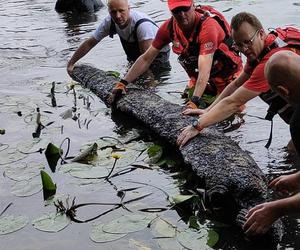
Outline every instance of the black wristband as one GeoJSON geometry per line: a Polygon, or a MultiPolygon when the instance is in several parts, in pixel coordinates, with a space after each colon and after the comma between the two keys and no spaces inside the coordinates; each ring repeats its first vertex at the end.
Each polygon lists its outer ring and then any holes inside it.
{"type": "Polygon", "coordinates": [[[124,79],[122,79],[119,81],[125,85],[125,86],[129,84],[129,82],[124,79]]]}
{"type": "Polygon", "coordinates": [[[195,104],[200,108],[206,108],[206,104],[202,98],[197,96],[192,96],[191,101],[195,104]]]}

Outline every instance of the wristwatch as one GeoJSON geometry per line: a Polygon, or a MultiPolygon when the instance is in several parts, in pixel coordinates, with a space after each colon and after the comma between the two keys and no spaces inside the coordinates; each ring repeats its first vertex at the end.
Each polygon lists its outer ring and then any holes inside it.
{"type": "Polygon", "coordinates": [[[192,127],[198,130],[199,131],[200,131],[204,128],[200,125],[200,118],[199,120],[195,120],[192,124],[192,127]]]}

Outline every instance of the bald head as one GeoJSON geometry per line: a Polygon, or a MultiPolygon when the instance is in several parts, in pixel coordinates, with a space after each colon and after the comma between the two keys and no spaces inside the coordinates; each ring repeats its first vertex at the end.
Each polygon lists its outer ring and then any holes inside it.
{"type": "Polygon", "coordinates": [[[284,51],[279,51],[272,55],[266,64],[265,69],[265,76],[269,83],[272,88],[273,89],[281,94],[287,100],[292,103],[300,103],[300,56],[293,52],[286,50],[282,50],[284,51]]]}
{"type": "Polygon", "coordinates": [[[129,24],[130,20],[130,8],[128,2],[128,0],[108,0],[108,10],[110,15],[116,24],[122,29],[126,27],[129,24]]]}
{"type": "Polygon", "coordinates": [[[107,3],[108,8],[110,8],[112,6],[119,4],[124,4],[128,6],[129,6],[129,4],[128,0],[108,0],[107,3]]]}

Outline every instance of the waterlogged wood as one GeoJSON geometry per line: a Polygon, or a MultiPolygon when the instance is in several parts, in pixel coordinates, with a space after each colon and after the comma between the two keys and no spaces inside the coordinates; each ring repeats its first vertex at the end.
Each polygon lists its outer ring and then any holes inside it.
{"type": "MultiPolygon", "coordinates": [[[[203,130],[201,134],[192,140],[179,150],[186,164],[190,166],[193,170],[205,183],[208,198],[211,205],[216,208],[223,207],[231,220],[235,221],[240,210],[247,209],[257,204],[265,201],[267,196],[267,188],[265,176],[250,155],[241,149],[234,141],[212,126],[203,130]]],[[[141,121],[155,133],[176,147],[176,140],[182,128],[192,123],[196,118],[181,115],[182,107],[165,100],[151,91],[131,85],[129,85],[127,94],[120,99],[116,105],[116,109],[125,113],[130,117],[134,117],[141,121]]],[[[103,102],[107,104],[107,98],[118,79],[110,75],[103,71],[87,65],[81,65],[74,68],[73,79],[77,81],[82,85],[92,90],[103,102]]],[[[242,226],[242,222],[236,221],[239,226],[242,226]]]]}

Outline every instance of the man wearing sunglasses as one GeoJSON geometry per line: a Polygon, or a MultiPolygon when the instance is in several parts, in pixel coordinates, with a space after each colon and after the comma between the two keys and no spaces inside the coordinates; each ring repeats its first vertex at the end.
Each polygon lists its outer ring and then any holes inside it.
{"type": "Polygon", "coordinates": [[[205,93],[214,96],[218,95],[225,87],[229,83],[238,76],[242,68],[242,61],[236,49],[232,46],[232,42],[229,25],[223,16],[218,19],[223,19],[219,22],[214,18],[209,16],[208,12],[199,12],[193,4],[193,0],[168,0],[168,6],[171,12],[172,17],[164,22],[158,31],[156,36],[148,50],[139,58],[126,75],[116,86],[110,98],[111,103],[115,100],[115,96],[120,94],[128,83],[134,81],[137,77],[147,70],[152,61],[162,48],[172,42],[172,46],[173,52],[179,55],[178,60],[187,73],[190,79],[190,88],[194,88],[189,106],[196,108],[200,105],[206,105],[201,97],[205,93]]]}
{"type": "MultiPolygon", "coordinates": [[[[224,120],[239,110],[239,107],[255,97],[259,96],[270,105],[265,119],[272,120],[273,116],[278,113],[285,122],[289,123],[294,110],[286,101],[273,91],[271,90],[267,80],[264,75],[264,68],[266,63],[273,54],[279,51],[284,50],[292,51],[300,55],[300,50],[289,46],[281,40],[273,33],[267,34],[263,28],[261,23],[253,14],[242,12],[232,18],[231,26],[233,39],[237,47],[247,58],[247,62],[241,75],[228,85],[211,106],[206,109],[202,109],[193,110],[189,109],[184,111],[183,114],[188,115],[201,115],[198,121],[192,125],[185,127],[179,136],[177,142],[182,147],[188,141],[200,133],[203,128],[224,120]]],[[[289,144],[293,150],[292,140],[289,144]]]]}

